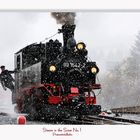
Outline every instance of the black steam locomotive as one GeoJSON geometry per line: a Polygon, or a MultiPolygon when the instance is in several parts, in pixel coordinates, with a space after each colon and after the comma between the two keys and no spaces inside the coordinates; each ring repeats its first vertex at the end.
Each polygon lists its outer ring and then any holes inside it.
{"type": "Polygon", "coordinates": [[[74,36],[75,25],[64,24],[62,28],[57,31],[63,34],[63,45],[57,40],[52,40],[52,39],[45,43],[35,43],[27,46],[16,53],[15,54],[15,67],[19,72],[15,74],[16,84],[15,82],[16,95],[16,99],[18,112],[27,113],[33,118],[39,118],[42,116],[46,118],[59,117],[61,116],[66,117],[73,115],[86,114],[99,114],[101,111],[101,106],[96,104],[96,98],[94,90],[101,88],[100,84],[96,84],[96,76],[99,71],[99,69],[96,64],[96,62],[89,61],[87,57],[88,53],[85,43],[83,42],[76,43],[74,36]]]}

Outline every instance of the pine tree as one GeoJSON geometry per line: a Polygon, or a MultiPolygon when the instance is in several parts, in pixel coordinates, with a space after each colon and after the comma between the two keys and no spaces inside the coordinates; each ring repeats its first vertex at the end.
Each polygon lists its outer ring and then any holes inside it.
{"type": "Polygon", "coordinates": [[[126,78],[132,81],[132,83],[136,84],[134,83],[136,83],[139,78],[140,80],[140,31],[136,37],[137,37],[137,38],[135,42],[135,44],[132,48],[131,52],[130,52],[131,54],[129,58],[127,58],[127,62],[126,62],[127,64],[124,72],[123,73],[128,77],[126,78]]]}
{"type": "Polygon", "coordinates": [[[136,39],[135,43],[130,52],[130,56],[124,60],[119,64],[112,70],[109,73],[103,80],[104,87],[102,97],[103,95],[104,101],[104,103],[111,104],[107,106],[113,107],[126,106],[140,105],[140,87],[139,89],[140,81],[140,31],[136,37],[136,39]]]}

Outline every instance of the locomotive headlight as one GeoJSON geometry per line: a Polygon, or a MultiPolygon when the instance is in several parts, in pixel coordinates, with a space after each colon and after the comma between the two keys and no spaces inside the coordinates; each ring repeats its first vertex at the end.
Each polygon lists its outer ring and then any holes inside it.
{"type": "Polygon", "coordinates": [[[86,47],[84,43],[82,42],[81,42],[77,44],[76,47],[78,50],[82,50],[86,47]]]}
{"type": "Polygon", "coordinates": [[[77,47],[77,49],[82,50],[84,48],[83,44],[78,44],[77,47]]]}
{"type": "Polygon", "coordinates": [[[94,75],[95,74],[97,73],[97,68],[93,67],[92,66],[91,71],[94,75]]]}
{"type": "Polygon", "coordinates": [[[56,70],[56,66],[52,65],[49,67],[49,71],[51,72],[55,72],[56,70]]]}

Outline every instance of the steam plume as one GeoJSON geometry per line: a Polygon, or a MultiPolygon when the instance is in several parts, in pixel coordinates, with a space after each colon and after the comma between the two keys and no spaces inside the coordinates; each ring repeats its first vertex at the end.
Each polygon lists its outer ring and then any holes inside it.
{"type": "Polygon", "coordinates": [[[76,14],[73,12],[53,12],[51,14],[53,18],[54,16],[55,20],[56,18],[57,24],[74,24],[75,22],[75,18],[76,14]]]}

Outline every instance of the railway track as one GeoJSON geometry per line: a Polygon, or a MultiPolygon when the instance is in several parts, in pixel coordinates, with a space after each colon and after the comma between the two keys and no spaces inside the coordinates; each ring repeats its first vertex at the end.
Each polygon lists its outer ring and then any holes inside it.
{"type": "MultiPolygon", "coordinates": [[[[54,120],[46,121],[48,120],[36,121],[29,121],[28,119],[26,124],[55,124],[53,125],[59,124],[63,124],[61,125],[65,124],[78,125],[82,124],[80,125],[125,125],[136,124],[140,124],[140,121],[139,120],[129,119],[124,118],[120,117],[102,116],[104,115],[100,116],[102,115],[96,116],[86,115],[84,117],[84,115],[79,118],[73,117],[72,117],[68,119],[62,119],[58,121],[59,120],[54,120]]],[[[0,113],[0,116],[1,124],[8,124],[6,123],[13,124],[17,124],[16,121],[16,117],[14,118],[11,117],[5,113],[0,113]]]]}
{"type": "Polygon", "coordinates": [[[120,117],[116,117],[106,116],[100,116],[98,117],[103,118],[116,121],[121,122],[125,122],[123,123],[127,122],[125,123],[136,124],[140,124],[140,121],[136,120],[128,119],[120,117]]]}
{"type": "Polygon", "coordinates": [[[136,124],[140,124],[140,121],[129,119],[120,118],[116,117],[104,116],[99,115],[101,116],[82,116],[82,117],[77,119],[75,118],[76,119],[72,118],[68,119],[63,119],[62,124],[78,124],[93,125],[104,125],[106,124],[111,125],[115,125],[119,124],[123,125],[136,124]]]}

